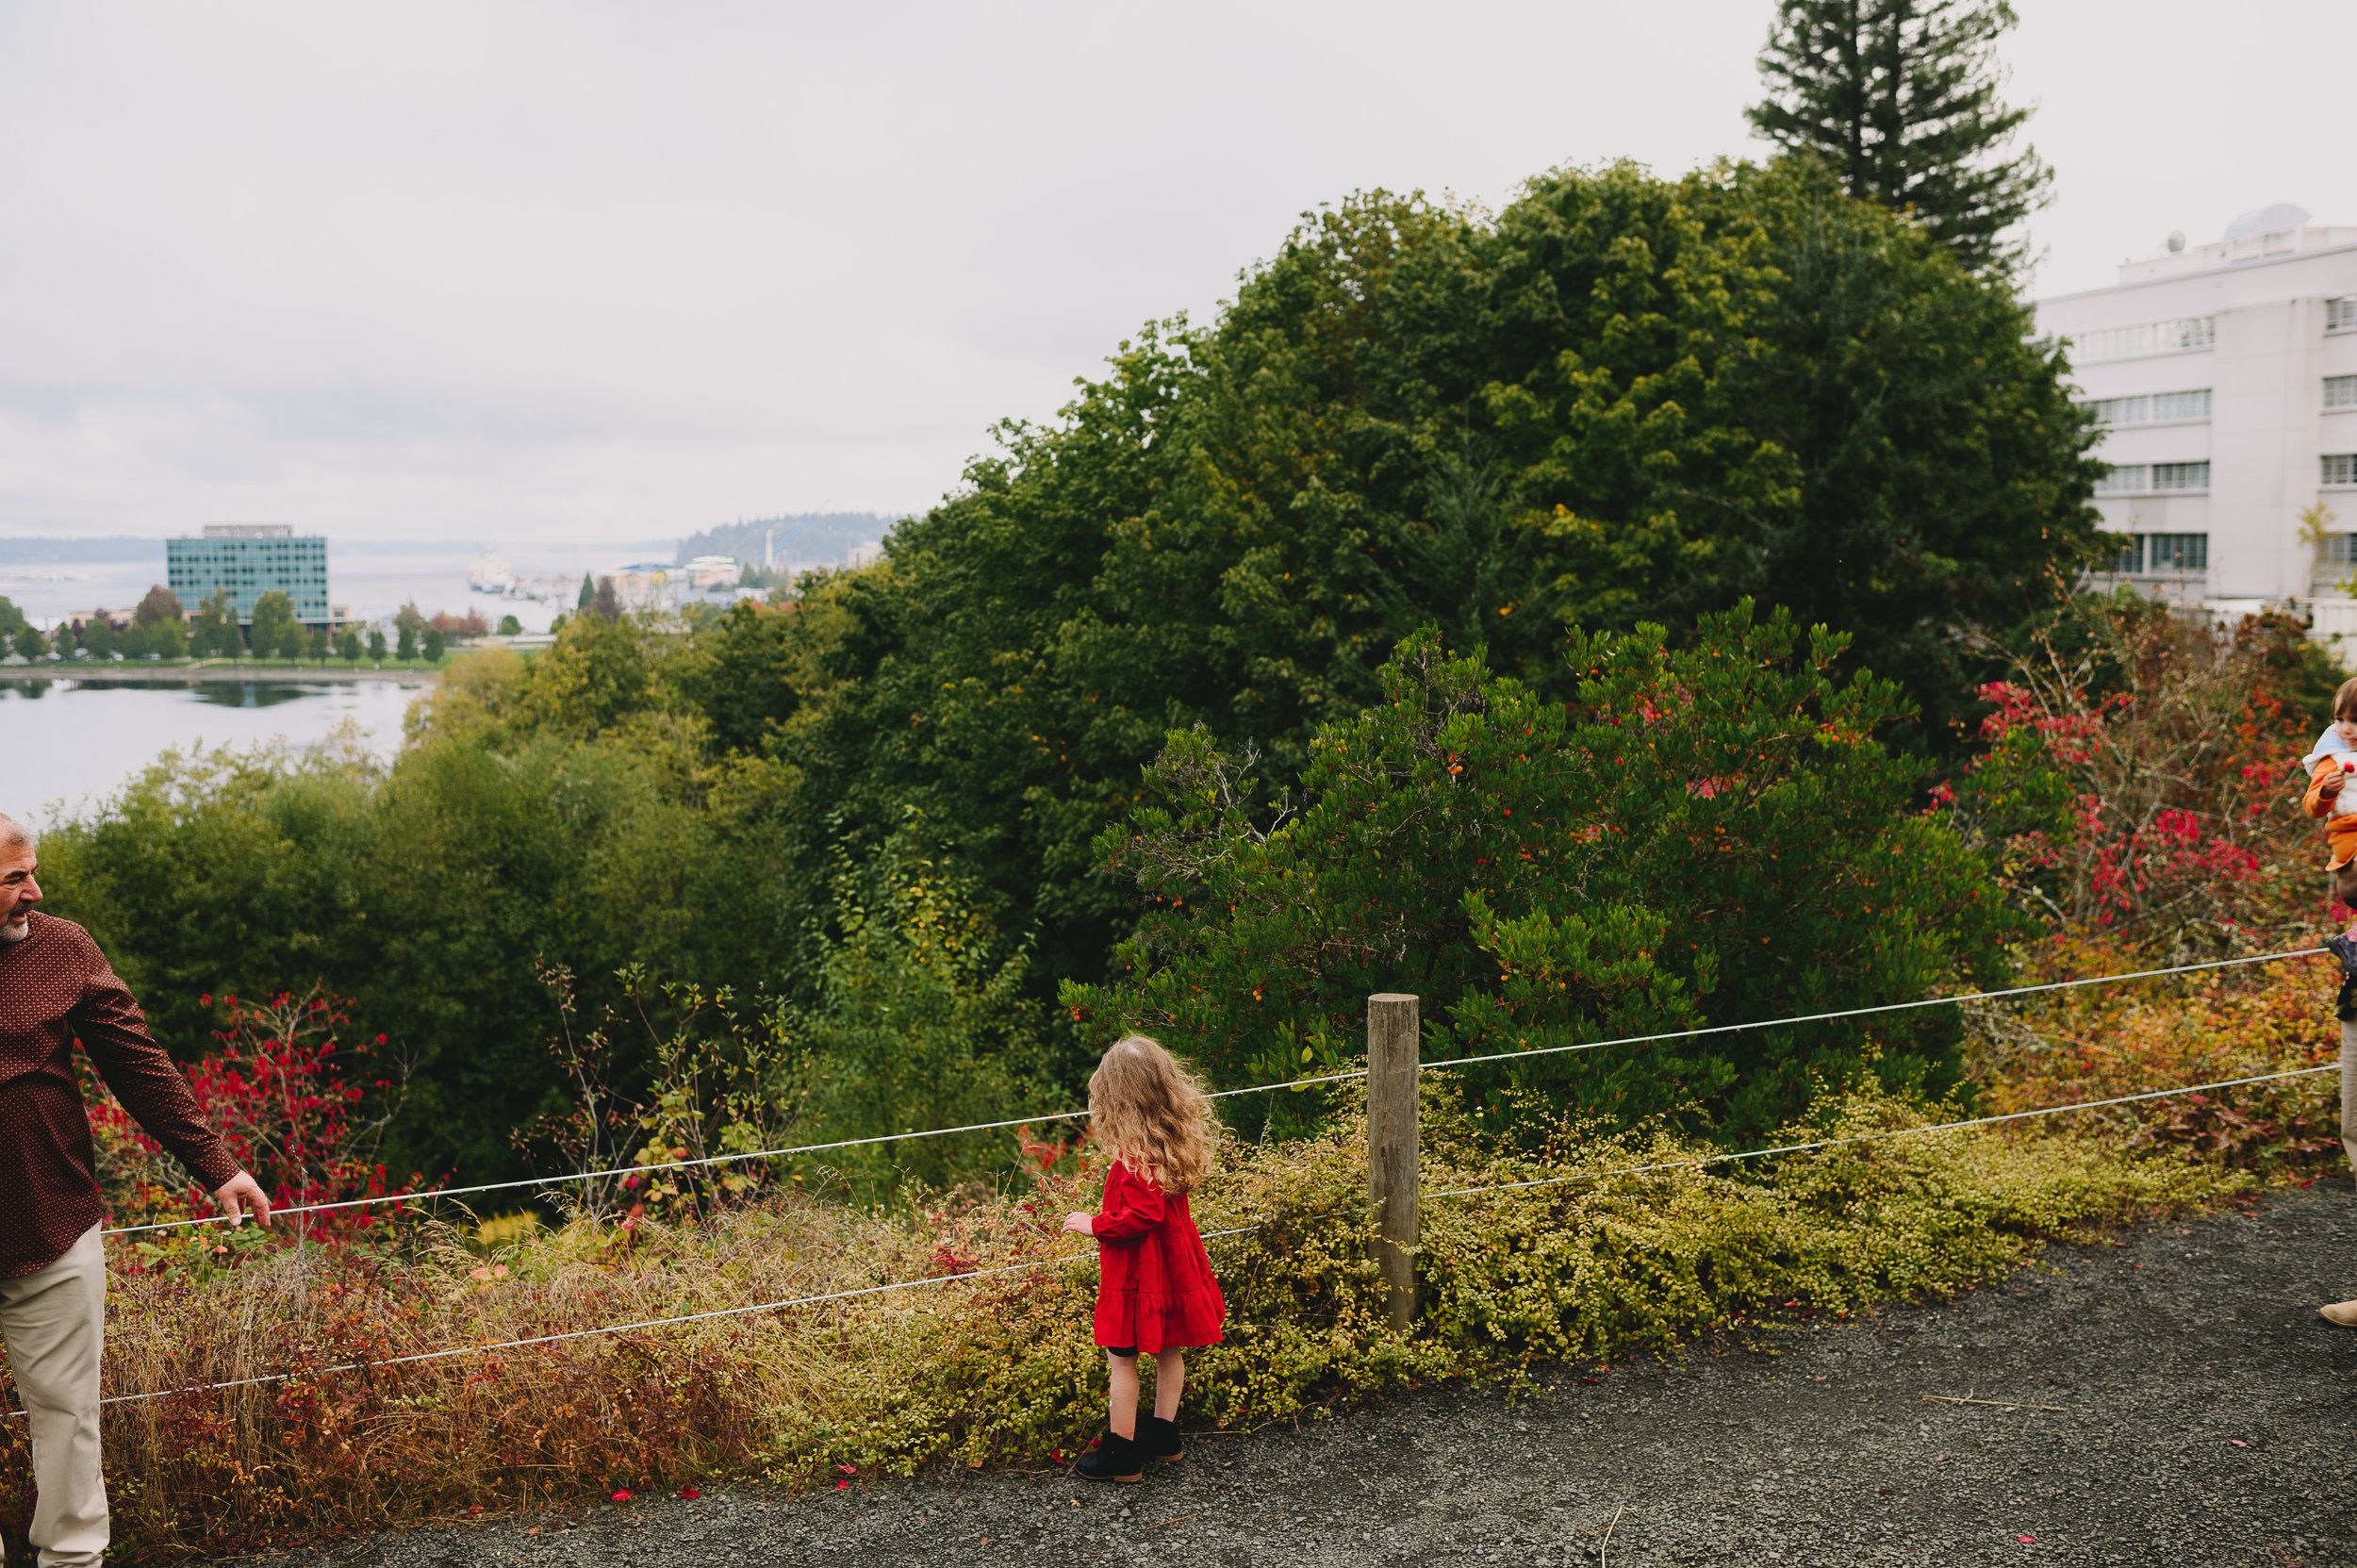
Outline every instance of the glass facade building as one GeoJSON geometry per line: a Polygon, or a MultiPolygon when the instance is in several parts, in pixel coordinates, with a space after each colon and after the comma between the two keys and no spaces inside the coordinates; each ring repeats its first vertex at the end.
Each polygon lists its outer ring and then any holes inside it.
{"type": "Polygon", "coordinates": [[[292,601],[296,619],[306,625],[325,626],[331,623],[326,541],[322,535],[299,536],[287,524],[206,525],[200,536],[169,538],[167,542],[168,585],[190,614],[218,590],[227,591],[239,624],[250,624],[257,599],[272,590],[283,592],[292,601]]]}

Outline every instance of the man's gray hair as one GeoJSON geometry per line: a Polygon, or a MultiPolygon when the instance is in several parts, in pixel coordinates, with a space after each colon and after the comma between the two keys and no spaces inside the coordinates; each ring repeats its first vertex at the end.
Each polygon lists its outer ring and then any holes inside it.
{"type": "Polygon", "coordinates": [[[33,831],[12,817],[0,813],[0,848],[33,848],[36,840],[33,831]]]}

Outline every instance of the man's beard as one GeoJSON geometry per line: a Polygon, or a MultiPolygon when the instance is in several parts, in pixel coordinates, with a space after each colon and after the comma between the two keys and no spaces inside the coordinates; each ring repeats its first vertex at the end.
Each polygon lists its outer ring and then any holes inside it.
{"type": "Polygon", "coordinates": [[[19,916],[11,922],[0,924],[0,941],[12,942],[24,940],[29,933],[29,919],[27,916],[19,916]]]}

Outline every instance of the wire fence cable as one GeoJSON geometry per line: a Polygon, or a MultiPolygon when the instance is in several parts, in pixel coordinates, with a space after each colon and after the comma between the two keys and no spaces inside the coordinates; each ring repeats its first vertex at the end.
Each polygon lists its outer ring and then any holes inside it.
{"type": "MultiPolygon", "coordinates": [[[[183,1395],[216,1393],[380,1368],[413,1364],[729,1318],[748,1316],[1017,1273],[1088,1260],[1086,1251],[999,1266],[518,1339],[453,1346],[333,1365],[108,1396],[101,1404],[139,1403],[183,1395]]],[[[1465,1188],[1442,1189],[1424,1193],[1426,1198],[1457,1197],[1710,1166],[1904,1137],[1953,1131],[2341,1071],[2333,1064],[1927,1125],[1774,1146],[1752,1150],[1465,1188]]],[[[1205,1241],[1257,1232],[1262,1227],[1257,1223],[1202,1233],[1205,1241]]]]}
{"type": "MultiPolygon", "coordinates": [[[[1421,1063],[1420,1071],[1444,1070],[1518,1059],[1693,1038],[1983,1001],[2324,955],[2328,949],[2313,948],[1985,991],[1956,994],[1760,1020],[1714,1025],[1421,1063]]],[[[536,1178],[381,1195],[272,1210],[274,1217],[319,1213],[503,1192],[538,1191],[571,1183],[783,1158],[1087,1118],[1089,1112],[1082,1108],[999,1120],[536,1178]]],[[[1212,1092],[1214,1099],[1356,1081],[1368,1076],[1364,1067],[1212,1092]]],[[[228,1216],[217,1214],[107,1229],[102,1236],[132,1235],[228,1223],[228,1216]]]]}

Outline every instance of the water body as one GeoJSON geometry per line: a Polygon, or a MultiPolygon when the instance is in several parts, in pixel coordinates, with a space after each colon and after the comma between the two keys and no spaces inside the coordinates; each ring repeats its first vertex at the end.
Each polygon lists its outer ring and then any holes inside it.
{"type": "Polygon", "coordinates": [[[231,747],[241,751],[277,742],[301,747],[323,742],[349,725],[369,751],[389,759],[401,744],[403,717],[424,685],[381,681],[349,683],[221,680],[187,685],[149,685],[93,676],[0,681],[0,811],[43,825],[86,813],[114,794],[166,750],[231,747]]]}

